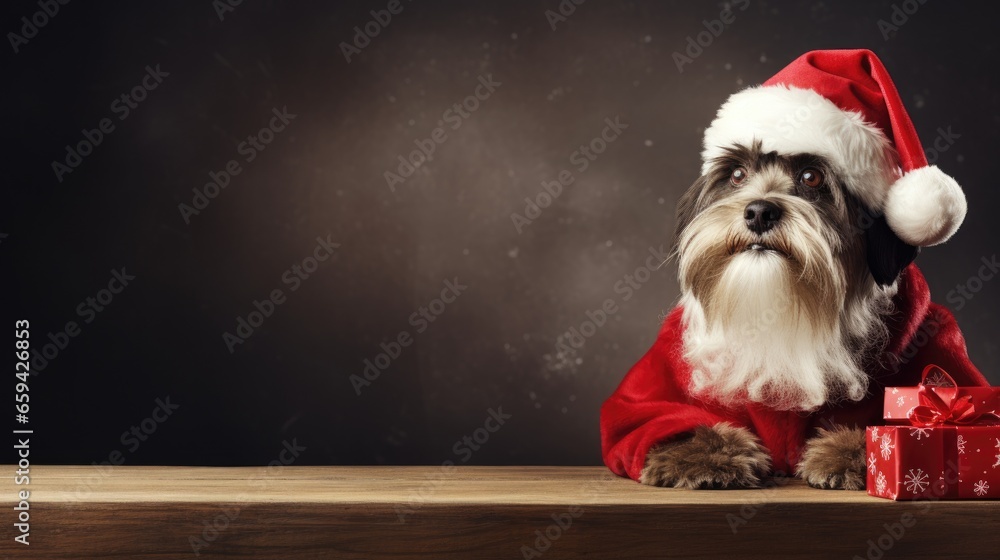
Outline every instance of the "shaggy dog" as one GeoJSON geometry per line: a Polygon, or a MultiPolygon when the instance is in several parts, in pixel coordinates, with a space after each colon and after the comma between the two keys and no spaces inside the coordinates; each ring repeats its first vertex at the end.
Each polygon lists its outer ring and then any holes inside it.
{"type": "Polygon", "coordinates": [[[681,296],[652,349],[633,369],[601,410],[604,460],[613,471],[651,485],[696,488],[757,487],[768,474],[797,474],[817,488],[862,489],[865,483],[864,426],[881,423],[883,386],[916,384],[926,363],[937,363],[964,385],[988,384],[968,359],[961,335],[949,311],[930,302],[927,286],[913,262],[920,247],[941,243],[955,232],[965,215],[965,198],[956,182],[925,162],[913,129],[881,64],[870,51],[819,51],[805,55],[762,86],[732,95],[705,134],[702,173],[678,203],[675,238],[681,296]],[[858,100],[858,90],[880,93],[858,100]]]}

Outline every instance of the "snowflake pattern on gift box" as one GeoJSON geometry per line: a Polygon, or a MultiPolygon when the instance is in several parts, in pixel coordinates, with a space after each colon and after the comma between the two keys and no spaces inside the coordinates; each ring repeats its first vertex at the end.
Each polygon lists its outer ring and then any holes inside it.
{"type": "Polygon", "coordinates": [[[991,467],[995,468],[1000,467],[1000,438],[996,438],[997,443],[995,447],[999,450],[996,456],[996,463],[991,467]]]}
{"type": "Polygon", "coordinates": [[[984,480],[979,480],[974,486],[973,490],[976,495],[980,497],[984,496],[987,494],[990,487],[988,483],[984,480]]]}
{"type": "Polygon", "coordinates": [[[876,481],[876,493],[883,496],[886,489],[887,484],[887,480],[883,472],[879,472],[876,481]]]}
{"type": "Polygon", "coordinates": [[[915,437],[919,441],[923,437],[930,438],[930,429],[926,428],[913,428],[915,429],[910,429],[909,434],[911,437],[915,437]]]}
{"type": "Polygon", "coordinates": [[[965,454],[965,449],[966,441],[963,435],[958,435],[957,440],[957,449],[959,454],[965,454]]]}
{"type": "Polygon", "coordinates": [[[922,469],[916,469],[916,473],[913,469],[909,469],[909,474],[905,477],[904,482],[906,489],[914,494],[925,491],[929,483],[929,478],[927,474],[922,471],[922,469]]]}
{"type": "Polygon", "coordinates": [[[871,441],[874,443],[878,441],[880,437],[879,432],[879,428],[874,426],[871,430],[871,441]]]}
{"type": "Polygon", "coordinates": [[[902,407],[903,406],[905,402],[905,398],[903,396],[899,396],[901,397],[898,397],[896,403],[898,407],[902,407]]]}
{"type": "Polygon", "coordinates": [[[891,442],[890,434],[884,434],[881,438],[880,449],[883,459],[887,460],[891,457],[894,446],[891,442]]]}
{"type": "Polygon", "coordinates": [[[868,469],[872,475],[876,473],[876,462],[877,460],[874,452],[870,452],[868,460],[868,469]]]}

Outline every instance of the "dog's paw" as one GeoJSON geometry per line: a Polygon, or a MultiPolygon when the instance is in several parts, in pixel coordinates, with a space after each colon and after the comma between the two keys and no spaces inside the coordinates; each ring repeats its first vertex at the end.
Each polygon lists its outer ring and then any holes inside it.
{"type": "Polygon", "coordinates": [[[746,429],[721,423],[711,427],[703,426],[696,428],[691,438],[655,447],[648,453],[645,466],[641,474],[640,482],[646,485],[696,489],[755,488],[761,487],[761,480],[770,469],[770,455],[760,443],[757,437],[746,429]]]}
{"type": "Polygon", "coordinates": [[[805,480],[811,487],[826,489],[863,490],[866,482],[865,455],[865,431],[839,426],[831,430],[819,429],[819,435],[808,441],[795,473],[805,480]]]}

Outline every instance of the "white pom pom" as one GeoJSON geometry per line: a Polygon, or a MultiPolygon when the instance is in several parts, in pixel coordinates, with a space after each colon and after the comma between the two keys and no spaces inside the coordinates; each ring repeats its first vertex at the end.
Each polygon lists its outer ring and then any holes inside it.
{"type": "Polygon", "coordinates": [[[884,208],[885,217],[889,226],[902,240],[911,245],[923,247],[936,245],[947,241],[959,228],[963,221],[967,211],[967,204],[965,196],[961,188],[953,178],[947,175],[935,166],[928,166],[907,172],[889,188],[884,208]]]}

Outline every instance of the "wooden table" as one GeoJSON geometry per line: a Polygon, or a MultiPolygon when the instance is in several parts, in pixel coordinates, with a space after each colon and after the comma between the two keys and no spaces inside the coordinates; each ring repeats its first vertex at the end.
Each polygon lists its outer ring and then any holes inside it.
{"type": "Polygon", "coordinates": [[[755,491],[691,491],[649,488],[611,475],[602,467],[296,467],[269,468],[125,467],[31,466],[31,486],[15,486],[13,477],[3,476],[4,556],[11,558],[187,558],[204,557],[236,557],[282,559],[323,558],[641,558],[778,558],[1000,558],[1000,501],[891,502],[856,492],[815,490],[795,480],[755,491]],[[15,492],[30,489],[30,547],[14,543],[15,492]]]}

